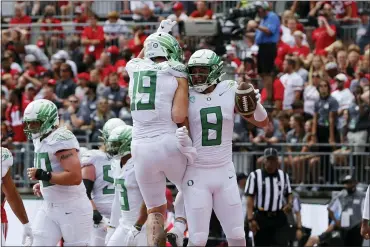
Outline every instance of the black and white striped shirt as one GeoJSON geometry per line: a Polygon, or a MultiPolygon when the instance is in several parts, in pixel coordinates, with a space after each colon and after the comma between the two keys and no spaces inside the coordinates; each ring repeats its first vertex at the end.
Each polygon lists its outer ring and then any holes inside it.
{"type": "Polygon", "coordinates": [[[246,185],[245,192],[246,196],[254,196],[254,205],[255,209],[262,211],[275,212],[281,210],[283,207],[283,199],[292,193],[288,174],[279,169],[275,174],[268,174],[265,170],[257,169],[249,175],[246,185]]]}

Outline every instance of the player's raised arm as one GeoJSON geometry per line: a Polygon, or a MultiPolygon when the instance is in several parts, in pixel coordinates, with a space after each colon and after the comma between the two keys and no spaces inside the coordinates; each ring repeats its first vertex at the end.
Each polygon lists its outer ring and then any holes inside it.
{"type": "Polygon", "coordinates": [[[268,124],[268,116],[265,108],[261,105],[259,101],[260,97],[259,90],[255,90],[252,85],[248,83],[242,82],[238,87],[235,94],[235,107],[238,113],[245,119],[249,122],[258,127],[261,128],[268,124]]]}
{"type": "Polygon", "coordinates": [[[177,124],[182,124],[185,122],[186,118],[188,115],[188,106],[189,102],[188,95],[188,80],[185,78],[176,78],[178,82],[178,87],[175,93],[172,110],[172,120],[177,124]]]}

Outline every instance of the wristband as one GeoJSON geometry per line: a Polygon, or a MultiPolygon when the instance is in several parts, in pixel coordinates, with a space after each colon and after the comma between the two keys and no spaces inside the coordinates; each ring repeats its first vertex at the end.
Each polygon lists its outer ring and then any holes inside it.
{"type": "Polygon", "coordinates": [[[51,172],[48,172],[41,169],[37,169],[36,173],[35,174],[35,178],[38,180],[46,181],[49,182],[50,181],[52,176],[51,172]]]}
{"type": "Polygon", "coordinates": [[[140,232],[142,228],[142,225],[135,224],[134,227],[136,229],[140,232]]]}

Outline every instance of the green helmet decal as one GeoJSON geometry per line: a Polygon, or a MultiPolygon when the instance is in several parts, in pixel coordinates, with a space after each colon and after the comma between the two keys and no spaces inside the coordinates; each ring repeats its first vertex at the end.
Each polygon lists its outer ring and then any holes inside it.
{"type": "Polygon", "coordinates": [[[217,54],[211,50],[206,49],[202,49],[195,52],[190,58],[188,63],[189,77],[189,85],[199,92],[202,92],[212,85],[219,83],[223,74],[223,62],[217,54]],[[208,73],[203,75],[206,76],[206,80],[202,83],[198,84],[193,83],[192,76],[196,75],[190,71],[195,67],[208,67],[209,69],[208,73]]]}
{"type": "Polygon", "coordinates": [[[23,122],[25,123],[24,130],[25,133],[29,139],[34,139],[46,134],[50,132],[53,128],[59,124],[58,110],[56,106],[53,102],[43,99],[39,99],[41,100],[36,100],[32,102],[26,107],[23,118],[23,122]],[[39,127],[35,128],[30,127],[31,122],[39,122],[39,127]]]}
{"type": "Polygon", "coordinates": [[[109,156],[114,157],[116,156],[121,157],[131,153],[132,131],[132,127],[127,125],[123,126],[120,126],[115,128],[111,133],[107,141],[107,145],[106,150],[109,156]]]}
{"type": "Polygon", "coordinates": [[[168,60],[181,61],[182,61],[183,57],[183,52],[181,47],[177,40],[171,35],[167,33],[159,32],[152,34],[145,40],[144,47],[144,56],[150,58],[162,56],[166,57],[168,60]]]}

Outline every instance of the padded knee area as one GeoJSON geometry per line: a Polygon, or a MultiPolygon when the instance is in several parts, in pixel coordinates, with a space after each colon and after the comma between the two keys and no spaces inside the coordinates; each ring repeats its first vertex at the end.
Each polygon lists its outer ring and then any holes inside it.
{"type": "Polygon", "coordinates": [[[190,236],[189,241],[191,244],[191,246],[205,246],[207,242],[208,238],[208,233],[202,232],[197,233],[193,234],[193,238],[192,236],[190,236]]]}

